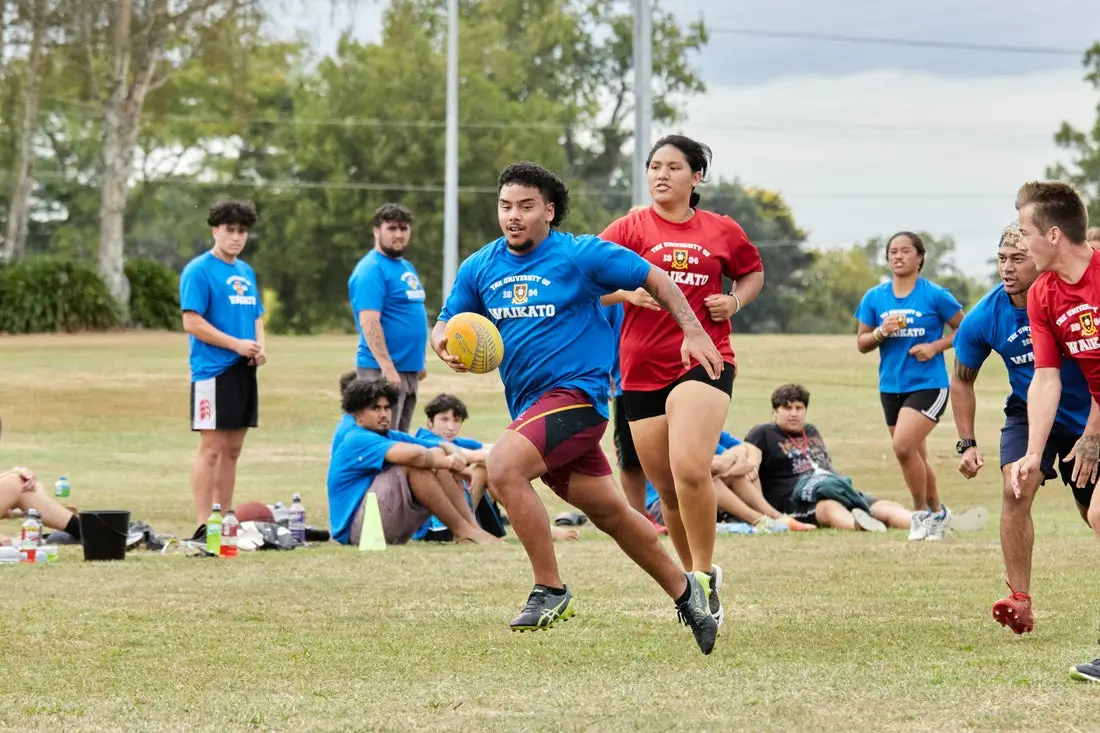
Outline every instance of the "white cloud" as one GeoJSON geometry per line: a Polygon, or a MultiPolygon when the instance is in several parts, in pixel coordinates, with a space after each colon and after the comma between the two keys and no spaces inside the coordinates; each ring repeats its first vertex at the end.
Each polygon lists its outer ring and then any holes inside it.
{"type": "Polygon", "coordinates": [[[1097,95],[1081,78],[1080,70],[1035,72],[1026,76],[961,79],[891,71],[877,71],[842,77],[790,77],[754,87],[711,87],[706,95],[688,101],[684,132],[711,144],[715,154],[715,174],[782,192],[815,247],[839,246],[902,229],[919,229],[956,236],[959,246],[956,261],[965,271],[984,276],[999,230],[1014,217],[1013,200],[1017,187],[1026,180],[1042,177],[1045,167],[1066,156],[1051,140],[1063,120],[1089,130],[1097,117],[1097,95]]]}

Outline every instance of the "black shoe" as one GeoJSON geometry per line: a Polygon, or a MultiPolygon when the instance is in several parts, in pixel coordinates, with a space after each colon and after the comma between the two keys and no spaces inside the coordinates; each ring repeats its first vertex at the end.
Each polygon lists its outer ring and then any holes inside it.
{"type": "Polygon", "coordinates": [[[327,542],[331,539],[331,535],[328,530],[317,528],[307,526],[305,530],[305,539],[307,543],[318,543],[327,542]]]}
{"type": "Polygon", "coordinates": [[[677,611],[680,622],[691,628],[698,646],[705,655],[709,655],[713,649],[718,631],[717,623],[711,614],[708,600],[710,579],[707,573],[700,572],[686,573],[690,594],[687,600],[677,604],[677,611]]]}
{"type": "Polygon", "coordinates": [[[1071,678],[1082,681],[1093,682],[1100,682],[1100,657],[1090,662],[1077,665],[1071,670],[1071,678]]]}
{"type": "Polygon", "coordinates": [[[561,621],[565,621],[573,617],[575,613],[571,594],[566,587],[564,594],[553,594],[541,587],[536,586],[532,591],[521,613],[511,621],[510,626],[513,631],[539,630],[548,628],[561,621]]]}
{"type": "Polygon", "coordinates": [[[200,525],[193,535],[190,539],[194,541],[198,541],[202,542],[206,540],[207,528],[205,524],[204,525],[200,525]]]}
{"type": "Polygon", "coordinates": [[[716,565],[712,565],[712,570],[706,574],[710,577],[709,609],[718,627],[722,626],[724,619],[724,610],[722,606],[718,595],[724,580],[723,572],[720,566],[716,565]]]}

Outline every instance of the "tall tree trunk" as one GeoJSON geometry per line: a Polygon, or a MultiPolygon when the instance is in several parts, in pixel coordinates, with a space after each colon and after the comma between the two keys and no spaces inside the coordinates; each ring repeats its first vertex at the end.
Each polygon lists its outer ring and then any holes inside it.
{"type": "Polygon", "coordinates": [[[38,104],[44,39],[47,22],[45,10],[46,0],[34,0],[31,13],[32,37],[27,64],[23,95],[23,116],[19,142],[16,155],[15,176],[9,205],[4,257],[6,262],[16,262],[24,256],[28,231],[31,185],[31,169],[34,157],[33,143],[38,131],[38,104]]]}

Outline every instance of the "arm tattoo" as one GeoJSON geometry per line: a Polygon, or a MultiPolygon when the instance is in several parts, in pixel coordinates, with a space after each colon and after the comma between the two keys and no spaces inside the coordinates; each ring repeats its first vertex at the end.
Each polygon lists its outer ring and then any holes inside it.
{"type": "Polygon", "coordinates": [[[683,329],[693,326],[701,325],[695,314],[692,310],[681,290],[666,278],[651,284],[647,283],[643,286],[659,305],[669,313],[677,324],[683,329]],[[667,283],[666,292],[662,293],[662,285],[667,283]]]}
{"type": "Polygon", "coordinates": [[[1097,461],[1100,456],[1100,436],[1092,435],[1084,435],[1081,439],[1081,443],[1079,452],[1079,456],[1084,460],[1097,461]]]}
{"type": "Polygon", "coordinates": [[[972,368],[968,367],[956,359],[955,366],[955,375],[960,381],[969,382],[974,382],[978,375],[979,369],[972,368]]]}
{"type": "Polygon", "coordinates": [[[375,358],[380,364],[385,361],[391,361],[388,351],[383,331],[380,322],[375,321],[370,323],[364,334],[369,349],[375,358]]]}

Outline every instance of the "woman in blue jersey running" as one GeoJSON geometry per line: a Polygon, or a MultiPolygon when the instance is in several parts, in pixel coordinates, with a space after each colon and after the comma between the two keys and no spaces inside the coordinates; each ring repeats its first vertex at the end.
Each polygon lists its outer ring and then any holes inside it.
{"type": "Polygon", "coordinates": [[[940,500],[934,472],[927,460],[926,438],[941,418],[947,406],[949,382],[943,352],[951,348],[953,336],[943,336],[945,324],[956,330],[963,318],[962,306],[948,290],[920,276],[925,256],[925,248],[920,236],[904,230],[888,240],[886,255],[893,279],[869,290],[864,296],[855,314],[859,323],[857,345],[861,353],[880,351],[879,376],[880,397],[894,452],[913,500],[914,509],[909,540],[941,540],[950,526],[951,512],[940,500]]]}

